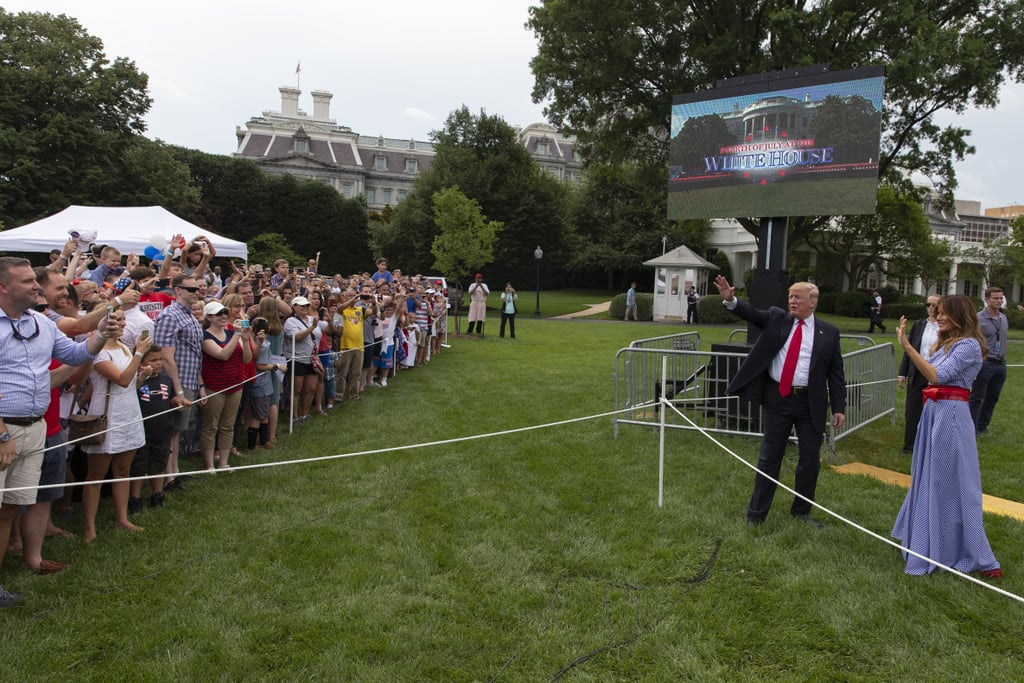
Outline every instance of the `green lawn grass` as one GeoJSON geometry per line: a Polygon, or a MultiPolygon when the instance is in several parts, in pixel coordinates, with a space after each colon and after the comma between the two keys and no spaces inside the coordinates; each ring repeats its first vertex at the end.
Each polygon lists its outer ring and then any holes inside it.
{"type": "MultiPolygon", "coordinates": [[[[896,550],[831,519],[820,532],[785,515],[791,497],[782,491],[766,524],[750,530],[743,513],[754,480],[749,471],[694,433],[667,434],[666,507],[657,508],[658,433],[625,426],[616,439],[608,417],[560,426],[447,444],[197,478],[182,492],[169,493],[167,507],[138,515],[144,534],[113,532],[109,500],[101,504],[100,537],[87,547],[78,540],[48,540],[45,555],[73,563],[63,574],[36,578],[8,556],[0,583],[29,597],[24,605],[0,612],[6,643],[0,655],[0,680],[130,680],[587,681],[1022,680],[1023,605],[950,576],[907,577],[896,550]]],[[[452,350],[417,368],[281,438],[280,447],[245,462],[280,461],[416,444],[536,425],[611,411],[615,352],[634,339],[685,329],[650,323],[536,320],[520,315],[516,340],[498,339],[491,325],[485,338],[452,336],[452,350]]],[[[1023,434],[1016,412],[1024,387],[1013,370],[981,454],[985,491],[1020,500],[1019,447],[1023,434]]],[[[905,492],[866,478],[841,475],[825,468],[818,489],[818,501],[886,536],[905,492]]],[[[899,456],[901,426],[874,425],[839,443],[841,457],[905,470],[909,461],[899,456]]],[[[989,516],[986,531],[1008,575],[1000,587],[1024,593],[1022,523],[989,516]]],[[[727,445],[750,461],[756,458],[757,440],[728,437],[727,445]]],[[[727,327],[700,327],[705,345],[725,338],[727,327]]],[[[1014,344],[1010,362],[1024,362],[1024,349],[1014,344]]],[[[792,482],[792,462],[787,459],[782,479],[792,482]]]]}

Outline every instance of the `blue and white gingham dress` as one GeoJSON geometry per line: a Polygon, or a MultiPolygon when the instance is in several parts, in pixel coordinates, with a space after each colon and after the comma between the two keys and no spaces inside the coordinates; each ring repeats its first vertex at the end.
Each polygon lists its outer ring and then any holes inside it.
{"type": "MultiPolygon", "coordinates": [[[[965,573],[999,568],[983,528],[982,493],[976,436],[968,402],[952,400],[928,400],[923,409],[914,445],[911,468],[912,484],[898,515],[891,533],[904,547],[965,573]]],[[[955,343],[946,355],[941,348],[928,360],[938,371],[938,384],[957,386],[970,390],[983,362],[980,347],[976,340],[964,339],[955,343]]],[[[920,575],[935,571],[935,565],[904,553],[907,574],[920,575]]]]}

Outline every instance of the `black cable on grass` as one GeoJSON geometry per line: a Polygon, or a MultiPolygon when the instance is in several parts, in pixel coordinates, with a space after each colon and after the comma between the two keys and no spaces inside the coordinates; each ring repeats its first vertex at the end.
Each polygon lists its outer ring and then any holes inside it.
{"type": "MultiPolygon", "coordinates": [[[[645,628],[640,626],[640,615],[638,610],[636,616],[636,630],[628,637],[608,644],[579,657],[560,669],[550,679],[556,681],[561,680],[570,670],[603,653],[631,644],[660,624],[665,618],[660,619],[645,628]]],[[[717,561],[722,543],[722,539],[716,539],[712,553],[700,571],[692,577],[681,582],[686,588],[684,595],[705,581],[710,575],[711,569],[717,561]]],[[[615,588],[628,591],[645,591],[659,586],[639,586],[624,582],[614,582],[594,577],[570,577],[605,585],[609,588],[615,588]]],[[[526,649],[525,645],[519,651],[507,659],[496,673],[489,679],[489,683],[494,683],[526,649]]],[[[560,586],[568,579],[558,578],[552,590],[553,594],[558,595],[560,586]]],[[[609,611],[607,590],[604,599],[604,613],[609,611]]],[[[546,633],[550,629],[549,625],[542,633],[546,633]]]]}
{"type": "MultiPolygon", "coordinates": [[[[579,657],[557,671],[552,677],[551,681],[559,681],[573,668],[603,653],[629,645],[651,631],[665,619],[663,618],[644,628],[639,627],[640,615],[638,610],[637,617],[637,628],[635,632],[626,638],[605,645],[579,657]]],[[[694,577],[682,583],[687,584],[684,595],[707,579],[710,575],[711,569],[717,560],[723,540],[717,539],[712,553],[702,569],[694,577]]],[[[648,590],[654,586],[643,587],[626,584],[618,584],[608,583],[609,587],[623,588],[637,591],[648,590]]],[[[609,611],[606,599],[605,612],[609,611]]]]}

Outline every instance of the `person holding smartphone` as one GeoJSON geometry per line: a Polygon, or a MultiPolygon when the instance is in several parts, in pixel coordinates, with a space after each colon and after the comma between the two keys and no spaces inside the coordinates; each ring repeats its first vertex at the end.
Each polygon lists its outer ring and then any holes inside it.
{"type": "Polygon", "coordinates": [[[501,321],[499,333],[499,337],[503,338],[505,333],[506,323],[508,323],[510,332],[510,338],[515,339],[515,317],[517,310],[518,295],[516,291],[510,283],[506,283],[505,288],[501,295],[501,321]]]}

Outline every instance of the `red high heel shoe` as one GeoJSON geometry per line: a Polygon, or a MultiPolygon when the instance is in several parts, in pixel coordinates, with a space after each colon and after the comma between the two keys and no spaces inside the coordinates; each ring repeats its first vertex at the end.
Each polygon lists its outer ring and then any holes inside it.
{"type": "Polygon", "coordinates": [[[980,576],[984,578],[993,579],[1001,579],[1003,576],[1003,572],[1001,568],[994,568],[996,569],[984,570],[979,572],[980,576]]]}

